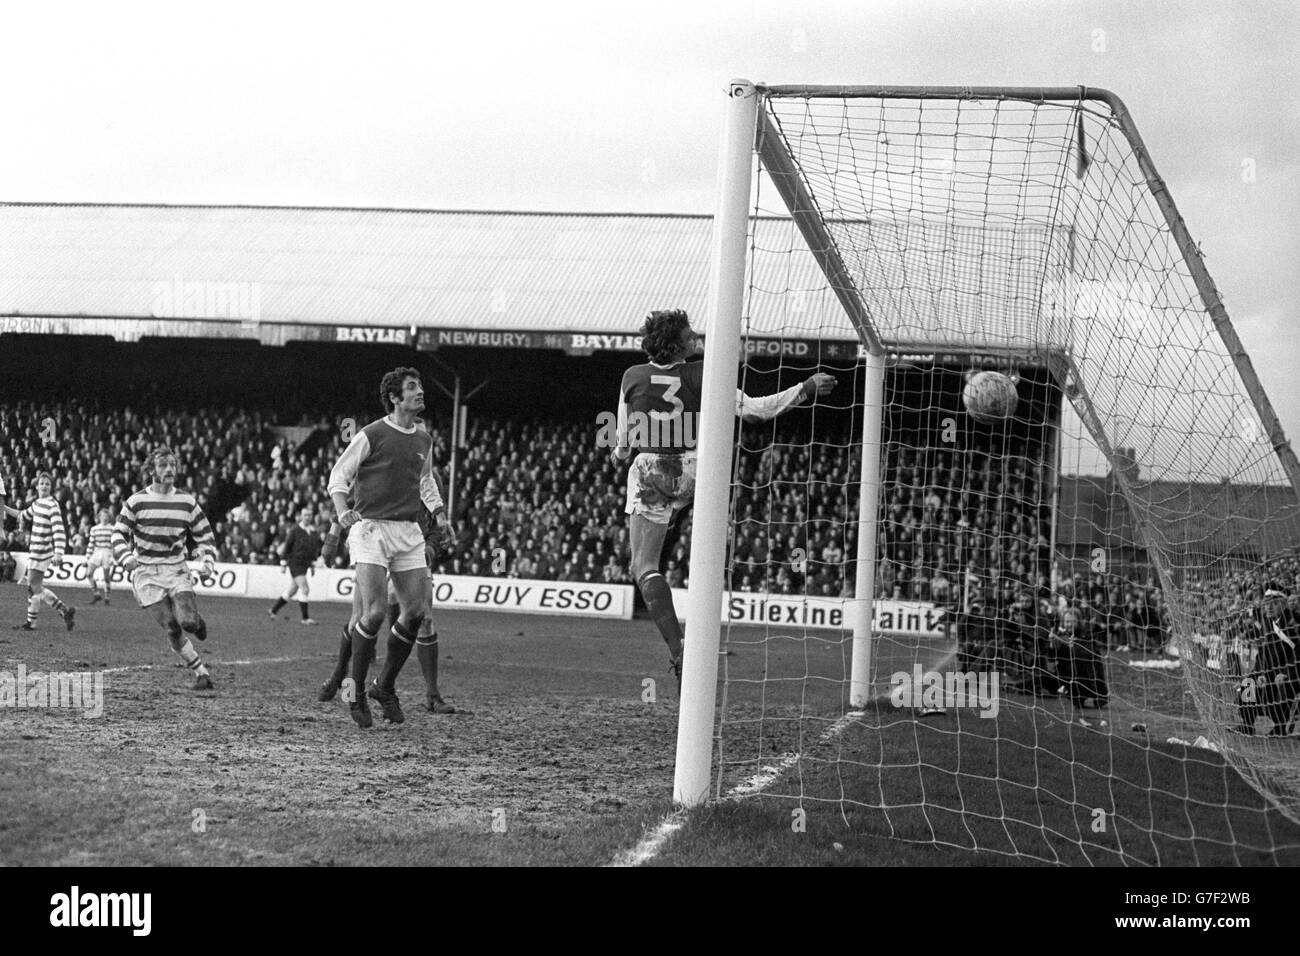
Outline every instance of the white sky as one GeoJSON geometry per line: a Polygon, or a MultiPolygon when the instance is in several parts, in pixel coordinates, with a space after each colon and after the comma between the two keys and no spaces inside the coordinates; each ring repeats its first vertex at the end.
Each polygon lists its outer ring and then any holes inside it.
{"type": "Polygon", "coordinates": [[[1206,260],[1289,436],[1300,445],[1300,385],[1295,374],[1300,303],[1300,6],[1293,2],[916,2],[799,3],[791,2],[515,3],[397,4],[17,4],[6,1],[0,12],[3,148],[0,152],[0,200],[174,202],[540,210],[711,212],[723,89],[733,75],[764,82],[1103,86],[1125,99],[1206,260]],[[1243,178],[1245,161],[1253,160],[1254,182],[1243,178]]]}

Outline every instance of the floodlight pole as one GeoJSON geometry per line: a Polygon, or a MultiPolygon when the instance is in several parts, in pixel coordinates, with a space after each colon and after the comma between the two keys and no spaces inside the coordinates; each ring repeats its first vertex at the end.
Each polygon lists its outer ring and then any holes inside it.
{"type": "Polygon", "coordinates": [[[735,423],[735,396],[745,284],[749,207],[759,97],[752,82],[736,79],[728,85],[725,127],[718,175],[719,191],[711,245],[709,293],[698,447],[698,469],[691,549],[692,574],[687,601],[683,678],[677,739],[674,802],[689,807],[706,802],[710,790],[712,752],[725,553],[729,519],[729,492],[735,423]]]}
{"type": "Polygon", "coordinates": [[[445,505],[450,518],[455,519],[457,481],[459,460],[459,450],[466,445],[466,427],[467,423],[466,402],[491,381],[487,379],[479,383],[467,394],[462,394],[461,377],[455,369],[435,356],[429,355],[428,359],[438,365],[450,374],[453,380],[453,388],[449,389],[435,378],[429,381],[452,401],[449,459],[449,472],[445,505]]]}

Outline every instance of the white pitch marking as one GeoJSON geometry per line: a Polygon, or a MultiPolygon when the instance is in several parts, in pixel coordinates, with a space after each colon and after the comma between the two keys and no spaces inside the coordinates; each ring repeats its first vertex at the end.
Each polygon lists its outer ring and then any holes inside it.
{"type": "MultiPolygon", "coordinates": [[[[316,660],[316,658],[275,657],[277,658],[232,660],[214,660],[207,662],[212,666],[231,665],[229,666],[283,663],[316,660]]],[[[147,671],[159,667],[166,666],[159,664],[140,664],[104,669],[102,673],[107,674],[137,671],[147,671]]]]}
{"type": "MultiPolygon", "coordinates": [[[[642,865],[655,857],[672,836],[686,824],[690,808],[680,807],[669,813],[631,849],[622,852],[608,865],[612,867],[633,867],[642,865]]],[[[731,800],[760,793],[772,784],[798,761],[800,754],[788,753],[783,756],[777,765],[763,767],[759,772],[731,788],[722,799],[731,800]]],[[[846,713],[833,723],[818,739],[819,744],[828,742],[834,739],[857,718],[864,716],[865,711],[855,710],[846,713]]]]}

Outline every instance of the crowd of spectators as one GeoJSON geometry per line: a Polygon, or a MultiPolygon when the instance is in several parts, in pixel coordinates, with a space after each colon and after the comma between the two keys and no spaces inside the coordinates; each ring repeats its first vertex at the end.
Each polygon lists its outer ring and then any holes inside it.
{"type": "MultiPolygon", "coordinates": [[[[143,464],[147,450],[166,443],[180,455],[182,485],[193,491],[211,522],[222,561],[278,564],[278,548],[302,507],[310,509],[323,533],[334,512],[326,488],[329,469],[343,448],[342,415],[311,422],[299,418],[292,441],[271,411],[237,407],[178,408],[146,399],[134,402],[22,402],[0,405],[0,470],[16,503],[31,501],[38,471],[50,470],[75,553],[82,552],[100,506],[115,514],[122,501],[144,484],[143,464]]],[[[1001,628],[1026,591],[1048,625],[1074,607],[1108,646],[1152,650],[1162,646],[1167,625],[1159,589],[1124,582],[1118,575],[1052,574],[1048,534],[1049,502],[1038,447],[915,449],[895,440],[885,464],[876,583],[877,597],[931,602],[982,623],[975,630],[1001,628]]],[[[439,559],[439,573],[630,584],[628,531],[623,513],[626,474],[595,443],[597,429],[588,423],[482,417],[473,422],[455,474],[457,546],[439,559]]],[[[729,586],[735,590],[851,597],[856,572],[857,524],[842,517],[856,512],[860,448],[845,434],[811,442],[771,429],[744,433],[736,462],[729,586]]],[[[1252,605],[1260,571],[1233,576],[1231,588],[1209,588],[1190,577],[1186,588],[1199,603],[1194,618],[1232,623],[1252,605]]],[[[665,572],[672,586],[685,586],[689,579],[690,513],[665,546],[665,572]]],[[[434,431],[435,459],[448,477],[449,450],[444,429],[434,431]]],[[[1274,569],[1300,585],[1300,565],[1274,569]]],[[[12,549],[24,546],[8,522],[12,549]]],[[[0,553],[0,577],[12,559],[0,553]]],[[[352,421],[371,418],[358,409],[352,421]]]]}

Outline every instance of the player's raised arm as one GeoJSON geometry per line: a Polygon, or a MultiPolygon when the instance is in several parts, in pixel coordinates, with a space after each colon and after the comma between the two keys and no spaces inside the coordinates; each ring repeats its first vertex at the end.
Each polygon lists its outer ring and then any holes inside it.
{"type": "Polygon", "coordinates": [[[350,509],[347,503],[347,495],[354,483],[361,464],[368,456],[370,452],[369,438],[363,430],[356,434],[331,471],[327,487],[335,507],[337,517],[342,528],[348,528],[359,519],[359,515],[350,509]]]}
{"type": "Polygon", "coordinates": [[[831,374],[818,372],[800,384],[771,395],[756,397],[747,395],[740,389],[736,389],[736,413],[745,423],[750,423],[769,420],[793,408],[811,401],[816,397],[828,395],[835,388],[836,380],[831,374]]]}

